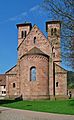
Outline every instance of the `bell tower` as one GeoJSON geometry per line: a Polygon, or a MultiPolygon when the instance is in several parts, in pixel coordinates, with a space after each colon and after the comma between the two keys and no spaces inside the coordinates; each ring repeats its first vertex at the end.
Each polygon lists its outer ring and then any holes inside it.
{"type": "Polygon", "coordinates": [[[48,33],[48,38],[50,45],[50,50],[51,56],[54,62],[55,61],[60,61],[61,60],[61,56],[60,43],[60,33],[61,25],[60,21],[49,21],[47,22],[46,23],[46,30],[48,33]]]}
{"type": "Polygon", "coordinates": [[[60,65],[61,57],[60,41],[60,31],[61,25],[60,21],[50,21],[46,22],[46,32],[48,32],[48,40],[50,44],[50,52],[49,50],[50,54],[49,67],[49,91],[50,93],[49,94],[51,98],[55,97],[55,93],[56,95],[55,90],[56,90],[55,87],[55,80],[56,82],[55,77],[55,64],[58,63],[56,64],[60,65]]]}
{"type": "Polygon", "coordinates": [[[19,46],[24,39],[25,39],[27,35],[30,31],[32,27],[31,23],[25,23],[27,22],[20,24],[18,24],[16,25],[18,29],[18,48],[19,46]]]}

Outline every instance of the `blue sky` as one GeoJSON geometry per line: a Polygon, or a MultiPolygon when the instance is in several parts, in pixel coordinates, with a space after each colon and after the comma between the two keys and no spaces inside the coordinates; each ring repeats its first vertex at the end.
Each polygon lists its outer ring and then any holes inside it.
{"type": "Polygon", "coordinates": [[[40,5],[42,1],[43,0],[0,0],[0,73],[3,73],[9,69],[17,63],[17,31],[16,24],[18,23],[22,23],[26,21],[26,22],[30,22],[33,24],[31,25],[37,24],[40,29],[45,33],[45,22],[49,20],[51,20],[51,18],[48,18],[47,14],[42,11],[41,7],[40,9],[40,5]]]}
{"type": "Polygon", "coordinates": [[[3,73],[9,69],[16,64],[17,60],[17,30],[16,25],[17,23],[21,23],[26,22],[24,21],[30,22],[34,25],[35,24],[37,24],[42,31],[43,29],[45,33],[45,23],[47,19],[47,16],[43,13],[42,12],[39,6],[41,4],[42,0],[0,0],[0,73],[3,73]]]}

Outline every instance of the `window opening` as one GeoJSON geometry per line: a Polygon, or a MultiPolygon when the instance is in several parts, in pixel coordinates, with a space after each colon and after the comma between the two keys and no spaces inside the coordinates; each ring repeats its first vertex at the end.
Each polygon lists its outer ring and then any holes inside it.
{"type": "Polygon", "coordinates": [[[36,42],[36,37],[34,37],[34,45],[36,42]]]}
{"type": "Polygon", "coordinates": [[[30,72],[30,80],[31,80],[35,81],[36,79],[36,67],[31,67],[30,72]]]}
{"type": "Polygon", "coordinates": [[[15,83],[13,83],[13,88],[15,88],[15,83]]]}
{"type": "Polygon", "coordinates": [[[56,87],[58,87],[58,82],[56,82],[56,87]]]}
{"type": "Polygon", "coordinates": [[[54,28],[54,35],[57,35],[57,30],[58,29],[54,28]]]}
{"type": "Polygon", "coordinates": [[[51,35],[53,35],[53,28],[51,28],[51,35]]]}

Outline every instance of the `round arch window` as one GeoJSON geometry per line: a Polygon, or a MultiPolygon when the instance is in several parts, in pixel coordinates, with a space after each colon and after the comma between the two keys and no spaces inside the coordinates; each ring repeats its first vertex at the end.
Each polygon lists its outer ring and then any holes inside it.
{"type": "Polygon", "coordinates": [[[30,79],[31,81],[35,81],[36,79],[36,67],[31,67],[30,70],[30,79]]]}

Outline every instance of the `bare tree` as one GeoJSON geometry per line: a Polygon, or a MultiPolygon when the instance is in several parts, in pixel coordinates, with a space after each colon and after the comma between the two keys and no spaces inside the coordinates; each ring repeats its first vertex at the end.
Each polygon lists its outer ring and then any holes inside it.
{"type": "Polygon", "coordinates": [[[73,70],[74,68],[74,0],[44,0],[42,6],[44,8],[44,12],[45,10],[48,14],[50,18],[51,15],[52,19],[60,20],[62,25],[61,34],[61,39],[62,43],[61,41],[62,49],[62,54],[63,58],[67,61],[68,65],[72,67],[73,70]]]}

